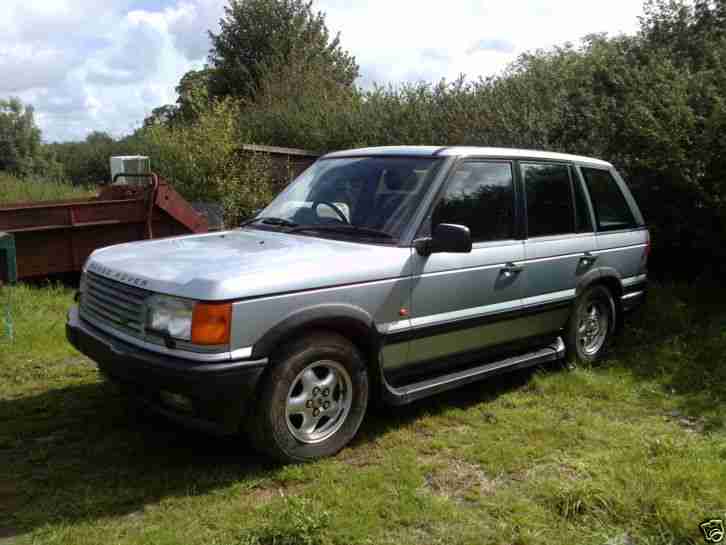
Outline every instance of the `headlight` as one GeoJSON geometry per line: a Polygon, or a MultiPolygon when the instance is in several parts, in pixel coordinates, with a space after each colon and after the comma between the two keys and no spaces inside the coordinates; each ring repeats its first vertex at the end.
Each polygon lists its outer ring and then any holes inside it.
{"type": "Polygon", "coordinates": [[[160,295],[154,295],[148,300],[147,305],[148,310],[146,328],[163,336],[191,342],[200,345],[221,345],[229,343],[230,337],[232,307],[230,303],[203,303],[175,297],[160,295]]]}
{"type": "Polygon", "coordinates": [[[90,263],[90,257],[85,260],[85,261],[82,267],[79,286],[79,294],[85,294],[87,287],[87,281],[88,275],[87,270],[90,263]]]}
{"type": "Polygon", "coordinates": [[[150,298],[148,302],[147,329],[165,336],[187,341],[191,341],[193,311],[194,307],[194,302],[189,300],[167,296],[155,295],[150,298]]]}

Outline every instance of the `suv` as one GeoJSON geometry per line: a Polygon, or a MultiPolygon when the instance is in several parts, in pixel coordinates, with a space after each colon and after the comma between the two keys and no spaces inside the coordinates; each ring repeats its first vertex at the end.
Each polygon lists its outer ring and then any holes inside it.
{"type": "Polygon", "coordinates": [[[536,151],[464,147],[387,147],[330,153],[318,160],[253,219],[230,231],[116,245],[95,251],[83,267],[78,306],[70,310],[66,333],[73,346],[97,362],[102,372],[164,415],[219,432],[250,431],[257,447],[283,461],[305,461],[336,453],[354,437],[372,399],[397,406],[505,371],[563,358],[592,362],[604,353],[625,312],[645,299],[649,234],[633,197],[612,164],[592,158],[536,151]]]}

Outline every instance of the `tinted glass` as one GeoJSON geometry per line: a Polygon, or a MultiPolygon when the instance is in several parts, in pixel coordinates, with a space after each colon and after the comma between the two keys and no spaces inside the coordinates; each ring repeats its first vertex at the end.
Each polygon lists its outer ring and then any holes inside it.
{"type": "Polygon", "coordinates": [[[522,169],[526,193],[528,236],[533,237],[572,233],[575,232],[575,218],[569,169],[567,165],[545,164],[523,164],[522,169]]]}
{"type": "Polygon", "coordinates": [[[583,168],[582,171],[594,210],[599,231],[607,231],[635,227],[635,222],[632,213],[616,181],[608,171],[596,169],[583,168]]]}
{"type": "MultiPolygon", "coordinates": [[[[436,158],[398,157],[359,157],[320,160],[302,174],[266,208],[258,216],[285,219],[302,226],[333,225],[349,225],[383,231],[397,239],[410,223],[411,219],[427,190],[441,160],[436,158]]],[[[271,228],[262,224],[253,224],[253,228],[271,228]]],[[[339,236],[329,232],[324,236],[339,236]]]]}
{"type": "Polygon", "coordinates": [[[468,162],[458,167],[447,184],[445,193],[435,209],[432,219],[433,226],[443,223],[465,225],[470,229],[473,241],[487,241],[514,238],[514,195],[512,170],[510,163],[468,162]]]}

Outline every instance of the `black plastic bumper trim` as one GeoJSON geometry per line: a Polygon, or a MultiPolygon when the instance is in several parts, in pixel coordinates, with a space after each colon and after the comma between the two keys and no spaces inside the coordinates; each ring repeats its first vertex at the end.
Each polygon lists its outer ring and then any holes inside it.
{"type": "Polygon", "coordinates": [[[75,306],[69,312],[66,330],[67,339],[77,349],[96,363],[103,374],[113,381],[122,385],[127,392],[159,412],[164,413],[197,428],[196,423],[206,421],[213,427],[235,430],[256,399],[257,387],[268,362],[267,358],[256,360],[243,360],[220,363],[201,364],[144,350],[114,338],[81,321],[75,306]],[[186,396],[193,402],[194,410],[191,414],[180,413],[161,401],[160,391],[168,391],[186,396]]]}

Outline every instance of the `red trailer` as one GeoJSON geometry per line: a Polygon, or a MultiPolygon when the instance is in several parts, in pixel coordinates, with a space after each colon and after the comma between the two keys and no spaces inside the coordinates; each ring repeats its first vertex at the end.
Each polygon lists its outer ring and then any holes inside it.
{"type": "Polygon", "coordinates": [[[79,271],[89,254],[97,248],[125,242],[193,233],[208,232],[207,218],[200,214],[163,179],[154,174],[123,175],[127,177],[144,177],[150,181],[144,185],[111,185],[103,187],[97,197],[88,199],[0,204],[0,231],[13,233],[15,240],[18,279],[68,272],[79,271]]]}

